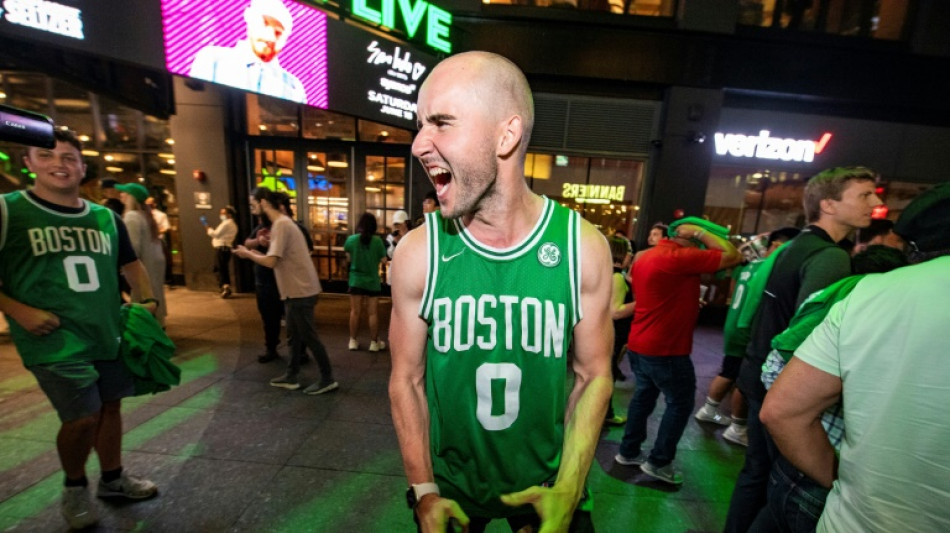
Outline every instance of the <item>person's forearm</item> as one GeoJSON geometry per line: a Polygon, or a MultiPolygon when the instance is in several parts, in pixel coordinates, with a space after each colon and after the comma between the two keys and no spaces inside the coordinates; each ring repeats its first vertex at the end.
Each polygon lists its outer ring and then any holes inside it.
{"type": "Polygon", "coordinates": [[[822,425],[819,418],[814,418],[805,424],[797,418],[779,420],[766,424],[783,456],[802,472],[826,488],[830,488],[836,476],[836,458],[834,450],[822,425]]]}
{"type": "Polygon", "coordinates": [[[562,456],[556,483],[559,488],[569,488],[574,494],[575,504],[580,500],[599,439],[603,422],[612,392],[612,382],[609,375],[596,376],[588,380],[578,375],[568,403],[562,456]]]}
{"type": "Polygon", "coordinates": [[[390,380],[389,390],[393,419],[405,470],[409,483],[414,484],[435,481],[431,460],[429,444],[429,415],[423,382],[411,382],[395,377],[390,380]]]}
{"type": "Polygon", "coordinates": [[[14,299],[0,290],[0,312],[8,316],[18,322],[21,321],[17,318],[21,312],[28,310],[30,307],[14,299]]]}
{"type": "Polygon", "coordinates": [[[131,288],[131,298],[133,302],[139,302],[145,299],[154,298],[154,296],[148,274],[143,264],[139,259],[123,266],[122,271],[131,288]]]}
{"type": "Polygon", "coordinates": [[[268,256],[254,250],[247,249],[245,254],[239,254],[239,257],[248,259],[262,266],[273,269],[277,262],[277,258],[274,256],[268,256]]]}

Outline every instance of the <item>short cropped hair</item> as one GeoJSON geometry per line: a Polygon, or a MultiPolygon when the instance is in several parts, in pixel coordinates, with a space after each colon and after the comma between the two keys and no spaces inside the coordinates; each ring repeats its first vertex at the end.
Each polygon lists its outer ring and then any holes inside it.
{"type": "Polygon", "coordinates": [[[856,240],[858,244],[865,244],[869,242],[873,239],[880,236],[885,236],[893,230],[895,223],[888,219],[872,219],[871,224],[866,228],[859,228],[857,234],[856,240]]]}
{"type": "Polygon", "coordinates": [[[807,223],[812,223],[819,220],[821,212],[821,200],[831,200],[840,201],[844,190],[851,181],[876,181],[878,175],[873,171],[865,167],[856,166],[852,167],[837,167],[825,170],[812,177],[806,185],[803,197],[803,207],[807,223]]]}
{"type": "Polygon", "coordinates": [[[54,128],[53,133],[54,139],[59,142],[67,143],[74,147],[78,151],[82,153],[83,147],[81,142],[73,131],[67,128],[63,127],[61,128],[54,128]]]}
{"type": "Polygon", "coordinates": [[[622,237],[615,237],[608,239],[613,262],[618,263],[622,263],[629,251],[629,242],[622,237]]]}
{"type": "Polygon", "coordinates": [[[770,232],[768,239],[768,246],[772,246],[776,242],[786,242],[796,237],[801,231],[800,229],[793,227],[783,227],[770,232]]]}

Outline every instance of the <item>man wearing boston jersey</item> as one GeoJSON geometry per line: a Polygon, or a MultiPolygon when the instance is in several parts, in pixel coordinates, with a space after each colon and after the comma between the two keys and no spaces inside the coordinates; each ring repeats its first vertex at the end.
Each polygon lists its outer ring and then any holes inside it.
{"type": "Polygon", "coordinates": [[[531,93],[523,73],[507,59],[482,51],[451,56],[436,67],[421,88],[419,99],[420,129],[412,148],[434,185],[442,210],[427,215],[426,224],[405,237],[395,253],[391,331],[393,365],[390,390],[394,421],[410,487],[407,495],[421,532],[443,532],[452,521],[472,532],[482,531],[493,518],[506,518],[514,531],[528,526],[541,531],[592,531],[589,496],[585,484],[611,391],[611,258],[604,236],[574,212],[530,191],[522,173],[534,115],[531,93]],[[574,378],[573,387],[566,386],[569,362],[574,378]],[[573,359],[566,353],[574,337],[573,359]]]}
{"type": "Polygon", "coordinates": [[[79,187],[86,170],[81,153],[81,144],[70,131],[55,130],[55,149],[30,147],[23,163],[35,174],[34,186],[28,191],[16,191],[0,197],[0,310],[10,319],[12,338],[25,366],[31,371],[54,407],[62,423],[55,442],[65,477],[61,513],[72,528],[84,528],[97,522],[97,512],[89,498],[85,467],[90,451],[95,448],[101,469],[97,497],[139,500],[156,495],[155,483],[128,474],[123,469],[121,452],[122,426],[120,400],[134,392],[132,377],[119,359],[119,268],[132,288],[132,298],[154,314],[157,306],[146,271],[137,258],[122,220],[110,209],[79,199],[79,187]]]}

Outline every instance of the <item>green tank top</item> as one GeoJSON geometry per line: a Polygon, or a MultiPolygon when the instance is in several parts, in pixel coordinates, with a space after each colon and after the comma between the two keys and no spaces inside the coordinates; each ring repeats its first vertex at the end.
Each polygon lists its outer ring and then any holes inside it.
{"type": "Polygon", "coordinates": [[[83,210],[76,214],[56,212],[36,202],[23,190],[0,196],[0,256],[0,277],[3,292],[17,301],[56,314],[61,326],[49,335],[35,336],[26,331],[14,320],[10,320],[11,335],[25,366],[64,361],[115,359],[118,355],[119,342],[118,235],[113,213],[107,208],[86,202],[83,210]]]}
{"type": "Polygon", "coordinates": [[[443,219],[438,211],[425,215],[428,247],[426,285],[419,314],[429,324],[426,369],[426,387],[430,419],[430,443],[435,477],[443,496],[457,500],[466,512],[475,516],[500,517],[526,512],[503,505],[498,496],[555,480],[561,458],[567,388],[568,351],[574,325],[581,319],[579,241],[580,215],[546,198],[542,214],[535,227],[521,243],[504,250],[478,243],[459,221],[443,219]]]}

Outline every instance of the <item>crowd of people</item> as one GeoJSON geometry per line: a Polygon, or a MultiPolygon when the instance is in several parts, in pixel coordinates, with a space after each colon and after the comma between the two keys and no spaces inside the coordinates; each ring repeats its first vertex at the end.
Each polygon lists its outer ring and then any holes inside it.
{"type": "MultiPolygon", "coordinates": [[[[421,86],[418,100],[419,130],[411,148],[435,189],[424,198],[422,219],[413,224],[404,210],[393,213],[393,231],[382,237],[377,217],[365,212],[343,247],[349,276],[349,350],[358,350],[365,313],[370,353],[391,349],[390,403],[408,485],[406,497],[419,532],[482,531],[495,519],[505,519],[513,531],[589,532],[595,529],[587,477],[605,425],[625,427],[614,461],[673,487],[684,484],[688,475],[675,466],[678,444],[690,419],[725,426],[724,439],[745,447],[745,463],[734,484],[725,531],[950,531],[945,495],[950,493],[950,428],[940,410],[950,398],[944,353],[950,310],[943,298],[950,289],[950,183],[928,189],[906,207],[895,222],[872,220],[877,174],[863,167],[837,167],[810,178],[804,192],[805,228],[781,228],[768,234],[767,247],[749,257],[735,247],[727,229],[701,217],[687,217],[651,227],[647,249],[636,251],[622,233],[606,237],[576,212],[530,190],[524,178],[524,163],[534,121],[533,98],[524,74],[509,60],[487,52],[466,52],[441,61],[421,86]],[[703,301],[702,277],[731,270],[734,285],[725,322],[722,369],[695,413],[696,375],[691,357],[694,330],[703,301]],[[391,260],[392,312],[388,347],[380,328],[379,305],[385,269],[391,260]],[[612,406],[612,389],[630,387],[635,390],[623,417],[612,406]],[[650,447],[647,423],[662,393],[666,407],[650,447]],[[634,375],[625,377],[619,363],[625,356],[634,375]],[[730,410],[720,410],[731,390],[730,410]]],[[[0,304],[18,351],[61,419],[56,445],[64,476],[62,513],[70,527],[83,528],[98,521],[85,474],[88,456],[95,449],[101,466],[97,497],[141,500],[157,494],[156,484],[125,471],[121,450],[121,399],[133,394],[132,380],[120,357],[119,279],[129,283],[125,301],[152,314],[161,328],[164,318],[162,234],[168,230],[145,186],[115,183],[114,210],[80,199],[78,186],[85,172],[79,141],[68,131],[56,129],[54,149],[30,147],[24,163],[37,176],[33,188],[0,196],[0,304]]],[[[248,199],[257,224],[240,245],[234,208],[223,208],[215,228],[205,223],[214,248],[222,298],[231,296],[230,255],[254,263],[255,290],[266,342],[260,363],[277,361],[282,319],[291,350],[286,370],[269,385],[319,396],[340,389],[313,318],[322,285],[312,262],[310,234],[294,218],[288,195],[260,187],[248,199]],[[300,375],[311,352],[320,377],[304,387],[300,375]]]]}

